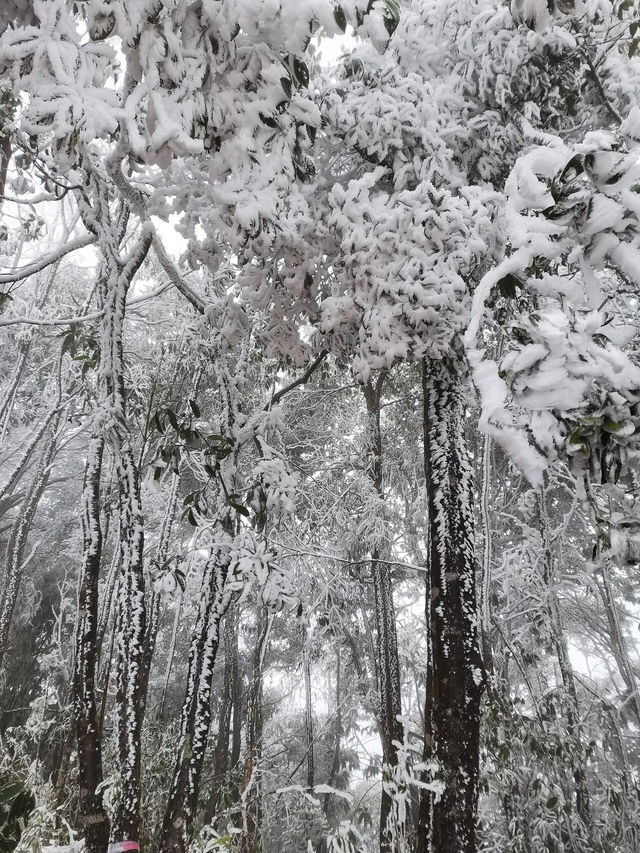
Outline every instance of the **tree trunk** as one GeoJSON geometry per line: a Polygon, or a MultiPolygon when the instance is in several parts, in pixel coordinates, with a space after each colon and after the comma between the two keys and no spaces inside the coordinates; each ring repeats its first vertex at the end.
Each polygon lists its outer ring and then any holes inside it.
{"type": "Polygon", "coordinates": [[[307,789],[312,793],[315,782],[314,739],[311,672],[310,656],[307,644],[308,638],[308,633],[305,627],[302,627],[301,634],[305,692],[305,735],[306,757],[307,772],[306,785],[307,789]]]}
{"type": "Polygon", "coordinates": [[[82,501],[83,550],[76,630],[73,681],[73,714],[78,746],[79,802],[80,815],[85,831],[85,843],[88,853],[104,853],[109,839],[109,822],[98,789],[103,780],[101,740],[96,704],[95,681],[98,656],[97,644],[98,590],[102,548],[102,531],[100,521],[100,484],[104,443],[103,437],[97,436],[91,440],[85,471],[82,501]]]}
{"type": "Polygon", "coordinates": [[[264,659],[273,617],[265,614],[264,609],[259,602],[259,615],[257,629],[257,639],[254,653],[252,682],[249,701],[248,718],[247,752],[244,765],[242,787],[242,812],[243,822],[241,842],[241,853],[263,853],[262,834],[262,803],[261,769],[263,737],[263,681],[264,659]]]}
{"type": "Polygon", "coordinates": [[[599,569],[600,579],[596,581],[607,618],[609,629],[612,650],[618,669],[627,689],[628,697],[628,702],[635,718],[635,724],[640,727],[640,697],[634,668],[630,658],[626,640],[621,625],[612,585],[609,566],[606,557],[601,557],[601,563],[599,569]]]}
{"type": "MultiPolygon", "coordinates": [[[[335,704],[336,708],[333,727],[333,740],[332,761],[329,773],[328,785],[335,789],[341,767],[342,723],[342,719],[341,706],[342,702],[341,693],[341,665],[340,646],[336,645],[336,671],[335,704]]],[[[325,793],[323,799],[323,811],[331,828],[334,828],[336,822],[332,820],[332,802],[330,793],[325,793]]]]}
{"type": "MultiPolygon", "coordinates": [[[[149,616],[144,637],[140,679],[140,692],[142,704],[146,707],[149,681],[159,626],[162,595],[160,591],[152,588],[149,609],[149,616]]],[[[167,500],[156,553],[155,563],[160,571],[166,565],[171,532],[176,514],[180,474],[173,474],[170,491],[167,500]]]]}
{"type": "MultiPolygon", "coordinates": [[[[11,158],[12,153],[10,137],[0,132],[0,196],[4,196],[5,192],[6,180],[9,162],[11,158]]],[[[0,206],[2,200],[0,198],[0,206]]]]}
{"type": "MultiPolygon", "coordinates": [[[[239,691],[236,683],[238,678],[237,647],[237,624],[235,610],[231,604],[223,621],[224,660],[223,693],[219,715],[218,730],[214,759],[214,783],[212,787],[211,794],[203,811],[203,820],[206,825],[214,823],[216,816],[228,805],[230,779],[229,774],[230,768],[234,767],[239,757],[239,752],[235,762],[230,763],[229,747],[232,736],[232,718],[236,713],[235,703],[238,701],[239,691]]],[[[235,802],[239,797],[239,790],[235,784],[231,789],[231,801],[235,802]]]]}
{"type": "MultiPolygon", "coordinates": [[[[124,357],[123,340],[127,296],[132,283],[151,246],[151,234],[144,229],[126,257],[120,252],[129,216],[127,206],[122,202],[114,217],[109,205],[109,188],[103,174],[97,173],[87,159],[87,181],[82,191],[76,194],[79,212],[85,227],[97,236],[102,255],[98,276],[98,306],[102,313],[99,329],[98,405],[96,413],[94,440],[102,440],[113,457],[117,479],[119,503],[119,545],[122,558],[117,612],[116,693],[116,728],[121,795],[115,805],[111,836],[112,841],[138,840],[141,792],[141,733],[144,705],[142,700],[143,652],[146,622],[143,563],[144,523],[140,495],[139,475],[131,446],[124,375],[124,357]]],[[[115,161],[112,165],[114,176],[121,166],[115,161]]]]}
{"type": "MultiPolygon", "coordinates": [[[[390,567],[382,560],[383,549],[387,547],[385,543],[375,542],[371,552],[375,608],[377,673],[378,679],[379,717],[378,722],[383,752],[383,774],[379,833],[380,853],[391,853],[398,848],[396,843],[403,834],[404,827],[398,826],[393,813],[393,778],[398,766],[398,744],[403,742],[403,727],[398,718],[401,713],[400,676],[397,641],[396,620],[393,599],[390,567]]],[[[363,388],[369,419],[369,449],[368,470],[369,476],[382,505],[384,501],[382,459],[382,439],[380,419],[380,405],[382,388],[386,374],[381,373],[375,386],[371,382],[363,388]]]]}
{"type": "MultiPolygon", "coordinates": [[[[419,853],[475,853],[479,764],[480,708],[485,679],[479,645],[476,599],[476,571],[472,471],[464,431],[465,387],[456,372],[441,361],[423,361],[424,426],[424,455],[429,517],[429,574],[432,707],[424,719],[432,719],[433,754],[438,766],[438,777],[444,785],[443,795],[433,806],[430,842],[419,853]]],[[[425,740],[432,735],[427,730],[425,740]]]]}
{"type": "Polygon", "coordinates": [[[139,840],[141,796],[141,738],[145,701],[146,683],[144,679],[144,643],[146,631],[146,612],[143,567],[144,527],[138,474],[130,448],[122,448],[117,463],[120,506],[120,545],[122,553],[122,562],[118,601],[118,624],[116,654],[116,722],[121,793],[113,816],[112,837],[114,841],[139,840]]]}
{"type": "Polygon", "coordinates": [[[232,704],[233,708],[232,717],[231,749],[230,762],[231,769],[233,770],[239,765],[241,754],[242,728],[243,722],[243,703],[242,682],[238,664],[238,623],[234,616],[233,641],[233,651],[232,662],[233,668],[232,697],[232,704]]]}
{"type": "MultiPolygon", "coordinates": [[[[196,812],[201,775],[211,722],[211,689],[213,672],[219,641],[219,626],[230,599],[225,587],[230,557],[230,540],[214,548],[206,564],[203,585],[204,595],[189,654],[186,695],[182,706],[180,735],[175,766],[162,828],[161,850],[165,853],[182,853],[186,850],[196,812]]],[[[232,521],[228,514],[220,528],[229,540],[232,521]]]]}
{"type": "Polygon", "coordinates": [[[549,534],[549,530],[544,489],[541,489],[537,496],[540,529],[543,545],[542,563],[543,579],[546,590],[546,600],[552,638],[555,649],[565,694],[567,719],[567,733],[576,743],[576,747],[571,750],[574,760],[573,774],[575,785],[576,809],[585,827],[588,837],[592,835],[592,825],[590,801],[586,773],[586,762],[581,743],[581,729],[579,704],[573,668],[570,661],[568,649],[561,618],[559,602],[555,586],[555,564],[549,534]]]}

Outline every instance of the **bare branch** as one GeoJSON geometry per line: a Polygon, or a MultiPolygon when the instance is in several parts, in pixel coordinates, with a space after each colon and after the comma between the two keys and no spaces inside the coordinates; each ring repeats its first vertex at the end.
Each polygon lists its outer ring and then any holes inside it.
{"type": "Polygon", "coordinates": [[[44,256],[38,260],[7,273],[0,273],[0,284],[14,283],[23,280],[55,263],[72,252],[96,243],[97,238],[93,235],[87,234],[61,246],[57,249],[49,254],[44,256]]]}

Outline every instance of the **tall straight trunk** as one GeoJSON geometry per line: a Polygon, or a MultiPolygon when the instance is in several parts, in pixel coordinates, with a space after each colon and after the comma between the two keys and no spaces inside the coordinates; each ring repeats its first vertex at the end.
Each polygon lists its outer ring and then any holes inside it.
{"type": "Polygon", "coordinates": [[[1,665],[7,647],[13,614],[22,578],[28,536],[41,498],[48,482],[51,464],[55,455],[57,432],[61,417],[61,413],[59,409],[49,425],[49,436],[18,514],[11,529],[6,550],[5,570],[3,576],[3,585],[0,595],[0,663],[1,665]]]}
{"type": "Polygon", "coordinates": [[[305,690],[305,737],[307,773],[306,784],[307,789],[312,792],[315,783],[314,738],[312,696],[311,667],[310,655],[307,643],[308,641],[308,633],[304,626],[301,631],[304,682],[305,690]]]}
{"type": "Polygon", "coordinates": [[[432,706],[430,715],[432,732],[425,732],[425,738],[432,737],[432,753],[438,766],[438,778],[445,784],[441,799],[433,803],[430,837],[419,853],[475,853],[479,766],[480,710],[485,678],[479,644],[476,598],[476,572],[472,470],[464,432],[465,387],[458,373],[443,362],[424,360],[423,368],[424,423],[425,427],[424,458],[429,518],[429,540],[428,592],[430,605],[431,683],[432,706]]]}
{"type": "MultiPolygon", "coordinates": [[[[224,662],[223,691],[218,720],[218,730],[214,758],[214,783],[202,815],[204,823],[208,825],[213,823],[217,814],[224,809],[228,797],[229,781],[230,759],[229,747],[232,736],[232,719],[238,694],[236,683],[238,676],[237,649],[237,627],[235,607],[230,606],[223,621],[222,630],[224,645],[224,662]]],[[[236,785],[232,791],[233,801],[237,800],[239,793],[236,785]]]]}
{"type": "Polygon", "coordinates": [[[141,784],[141,738],[146,692],[146,682],[144,678],[144,640],[146,632],[146,615],[143,565],[144,525],[140,496],[139,476],[129,447],[121,448],[117,466],[119,491],[120,543],[122,558],[118,603],[118,626],[116,648],[116,723],[121,794],[114,812],[112,826],[112,838],[117,841],[138,840],[140,828],[141,784]]]}
{"type": "Polygon", "coordinates": [[[563,628],[557,592],[555,586],[555,562],[549,537],[549,526],[544,489],[541,489],[537,496],[540,531],[543,543],[542,566],[543,581],[546,588],[546,601],[551,630],[552,639],[555,649],[564,690],[567,719],[567,734],[576,741],[576,746],[572,749],[573,757],[573,776],[575,785],[576,809],[590,837],[592,826],[591,810],[586,773],[586,761],[580,741],[581,735],[580,712],[574,672],[570,661],[567,643],[563,628]]]}
{"type": "MultiPolygon", "coordinates": [[[[341,663],[340,646],[336,645],[336,654],[335,713],[333,727],[333,737],[332,760],[328,778],[328,785],[335,789],[341,766],[342,724],[342,717],[341,708],[342,704],[341,687],[341,663]]],[[[326,792],[323,798],[323,810],[329,824],[333,829],[334,823],[332,820],[331,806],[332,802],[330,794],[326,792]]]]}
{"type": "Polygon", "coordinates": [[[218,649],[220,624],[231,597],[225,588],[230,558],[230,535],[232,520],[229,513],[220,525],[220,533],[228,538],[214,548],[206,564],[203,582],[203,598],[189,654],[186,692],[182,708],[177,757],[162,826],[161,849],[164,853],[182,853],[186,850],[196,812],[202,770],[211,722],[211,689],[214,665],[218,649]]]}
{"type": "Polygon", "coordinates": [[[178,628],[182,612],[182,606],[184,594],[182,590],[175,609],[174,619],[165,672],[163,688],[160,706],[160,718],[164,721],[167,694],[171,676],[171,672],[175,655],[178,628]]]}
{"type": "Polygon", "coordinates": [[[607,559],[601,557],[599,572],[600,577],[595,579],[605,611],[609,628],[611,646],[618,669],[627,689],[629,698],[628,703],[635,717],[635,724],[640,726],[640,698],[635,671],[630,658],[627,643],[621,625],[612,585],[609,565],[607,559]]]}
{"type": "Polygon", "coordinates": [[[238,633],[237,620],[234,620],[233,645],[233,654],[232,715],[231,749],[230,760],[230,767],[233,771],[238,766],[241,756],[242,732],[243,721],[244,717],[242,681],[238,664],[238,633]]]}
{"type": "Polygon", "coordinates": [[[231,607],[227,612],[223,627],[224,649],[224,667],[223,694],[219,719],[218,735],[215,754],[214,771],[215,778],[222,784],[229,769],[229,746],[230,742],[234,696],[234,683],[238,676],[237,653],[237,628],[234,617],[235,611],[231,607]]]}
{"type": "Polygon", "coordinates": [[[100,483],[105,439],[98,435],[91,440],[85,470],[82,500],[83,556],[81,571],[76,630],[73,680],[73,714],[78,746],[79,802],[80,815],[85,831],[85,843],[88,853],[104,853],[109,839],[109,822],[98,790],[103,780],[101,739],[97,709],[95,683],[98,658],[97,638],[99,580],[103,540],[100,519],[100,483]]]}
{"type": "Polygon", "coordinates": [[[242,815],[243,821],[241,841],[241,853],[263,853],[262,832],[262,787],[261,783],[263,734],[263,683],[264,659],[273,617],[266,615],[263,607],[258,603],[259,611],[256,646],[254,650],[252,680],[249,699],[248,716],[247,749],[243,772],[242,791],[242,815]]]}
{"type": "MultiPolygon", "coordinates": [[[[623,632],[611,577],[611,559],[602,553],[600,536],[598,536],[594,558],[598,565],[598,572],[595,577],[599,593],[604,607],[610,634],[611,649],[620,674],[626,686],[629,698],[628,703],[636,720],[636,724],[640,726],[640,696],[635,671],[629,656],[628,645],[623,632]]],[[[597,520],[599,513],[596,498],[592,489],[589,476],[585,475],[585,489],[593,516],[597,520]]],[[[632,487],[637,491],[639,484],[636,477],[632,476],[632,487]]],[[[596,530],[598,525],[596,520],[596,530]]]]}
{"type": "Polygon", "coordinates": [[[493,555],[493,544],[490,517],[491,459],[492,439],[488,435],[484,437],[483,456],[483,473],[481,499],[481,512],[483,540],[482,569],[480,596],[480,622],[482,653],[486,672],[491,673],[493,668],[491,642],[491,624],[490,620],[491,602],[491,574],[493,555]]]}
{"type": "MultiPolygon", "coordinates": [[[[399,718],[401,711],[400,680],[396,622],[392,588],[390,567],[383,559],[383,545],[375,542],[371,553],[375,608],[377,676],[378,680],[379,714],[378,724],[383,750],[383,785],[380,814],[379,837],[381,853],[391,853],[398,848],[396,843],[403,834],[403,827],[397,826],[393,813],[393,777],[398,765],[398,746],[403,740],[403,728],[399,718]]],[[[368,416],[369,446],[368,470],[371,481],[380,501],[384,502],[383,479],[383,457],[380,412],[381,395],[385,374],[381,373],[375,385],[370,383],[363,387],[368,416]]]]}
{"type": "MultiPolygon", "coordinates": [[[[8,167],[12,154],[11,143],[9,135],[2,132],[0,135],[0,196],[4,196],[5,190],[8,167]]],[[[0,207],[2,202],[0,198],[0,207]]]]}
{"type": "MultiPolygon", "coordinates": [[[[434,756],[433,727],[433,715],[434,697],[433,693],[434,677],[432,662],[431,623],[431,608],[430,579],[427,575],[425,595],[425,619],[427,639],[427,654],[425,672],[424,729],[424,740],[422,760],[427,767],[432,764],[434,756]]],[[[417,812],[417,819],[415,823],[416,847],[416,853],[424,853],[431,850],[430,846],[432,834],[434,797],[431,791],[425,788],[420,788],[417,812]]],[[[428,783],[432,781],[429,769],[425,769],[422,774],[422,783],[428,783]]]]}
{"type": "MultiPolygon", "coordinates": [[[[159,590],[153,588],[149,608],[149,616],[145,630],[141,667],[140,686],[141,702],[146,706],[148,687],[160,619],[160,611],[162,595],[159,590]]],[[[172,479],[160,533],[155,559],[155,563],[160,570],[166,564],[169,547],[170,536],[176,514],[180,474],[174,474],[172,479]]]]}

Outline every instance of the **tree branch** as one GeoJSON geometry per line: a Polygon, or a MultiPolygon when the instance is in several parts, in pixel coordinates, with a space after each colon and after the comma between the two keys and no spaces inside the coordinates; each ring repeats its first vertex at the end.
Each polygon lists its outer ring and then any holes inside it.
{"type": "Polygon", "coordinates": [[[97,239],[94,235],[87,234],[61,246],[56,250],[34,262],[13,270],[8,273],[0,273],[0,284],[14,283],[23,280],[55,263],[72,252],[90,245],[96,243],[97,239]]]}
{"type": "Polygon", "coordinates": [[[288,393],[298,387],[306,383],[328,354],[328,350],[323,350],[302,375],[274,394],[269,402],[264,407],[264,411],[267,411],[275,405],[288,393]]]}

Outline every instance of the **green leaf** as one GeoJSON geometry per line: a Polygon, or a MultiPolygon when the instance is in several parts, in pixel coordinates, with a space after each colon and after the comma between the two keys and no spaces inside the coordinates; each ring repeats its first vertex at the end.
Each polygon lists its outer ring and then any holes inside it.
{"type": "Polygon", "coordinates": [[[167,408],[165,411],[169,421],[173,429],[177,431],[179,427],[177,418],[175,414],[172,410],[167,408]]]}
{"type": "Polygon", "coordinates": [[[189,400],[189,404],[192,411],[195,417],[200,417],[200,409],[196,402],[193,400],[189,400]]]}
{"type": "Polygon", "coordinates": [[[623,0],[618,7],[618,19],[622,20],[624,13],[633,7],[635,0],[623,0]]]}
{"type": "Polygon", "coordinates": [[[260,112],[259,115],[261,121],[267,126],[275,129],[279,127],[278,123],[276,119],[270,116],[265,115],[264,113],[260,112]]]}
{"type": "Polygon", "coordinates": [[[195,527],[197,526],[197,521],[193,512],[190,508],[187,514],[187,518],[190,524],[195,527]]]}
{"type": "Polygon", "coordinates": [[[389,36],[390,38],[397,28],[400,18],[400,11],[398,3],[394,0],[386,0],[384,13],[383,14],[383,22],[389,36]]]}
{"type": "Polygon", "coordinates": [[[346,32],[347,23],[345,14],[341,6],[337,5],[334,9],[334,17],[336,24],[342,33],[346,32]]]}
{"type": "Polygon", "coordinates": [[[560,180],[565,181],[569,181],[574,179],[584,172],[584,164],[582,155],[576,154],[568,161],[560,174],[560,180]]]}
{"type": "Polygon", "coordinates": [[[607,432],[613,433],[619,430],[622,425],[608,418],[603,421],[603,429],[607,432]]]}
{"type": "Polygon", "coordinates": [[[292,94],[292,85],[290,77],[281,77],[280,80],[283,89],[288,99],[290,99],[292,94]]]}
{"type": "Polygon", "coordinates": [[[310,78],[309,70],[305,62],[297,57],[293,57],[293,70],[295,79],[299,87],[308,88],[310,78]]]}
{"type": "Polygon", "coordinates": [[[554,795],[550,797],[549,798],[546,803],[547,808],[551,809],[555,807],[558,802],[558,797],[554,795]]]}
{"type": "Polygon", "coordinates": [[[244,506],[229,499],[228,504],[232,507],[241,515],[245,517],[250,517],[250,511],[244,506]]]}
{"type": "Polygon", "coordinates": [[[629,48],[628,55],[631,59],[637,52],[640,45],[640,38],[636,37],[631,42],[629,48]]]}

